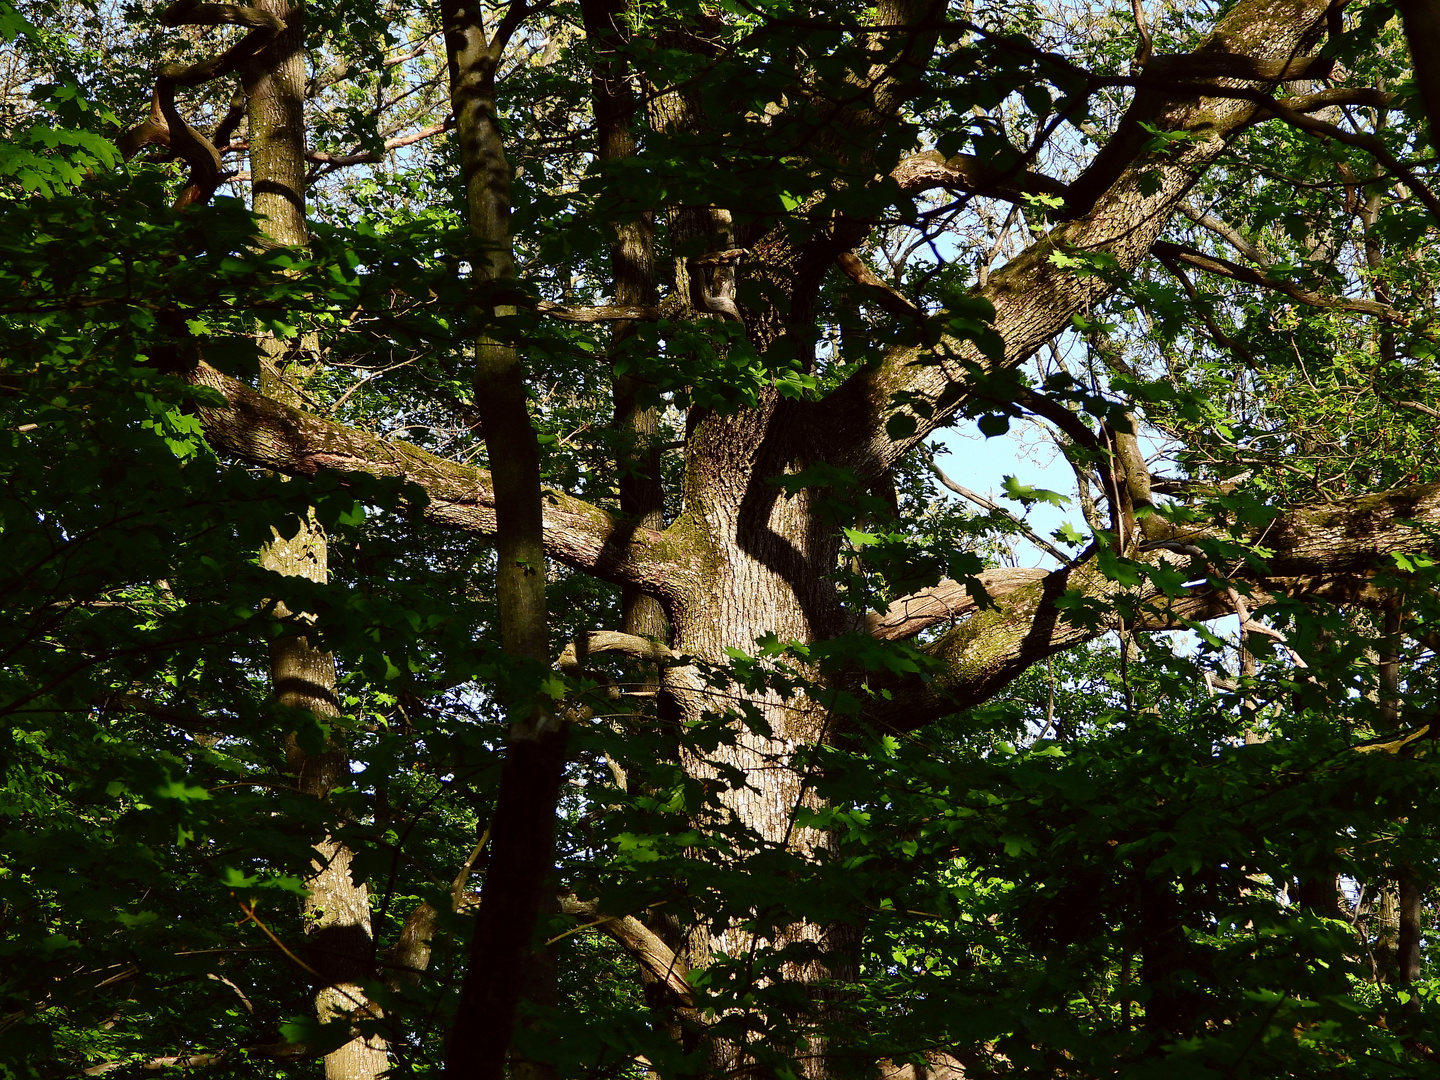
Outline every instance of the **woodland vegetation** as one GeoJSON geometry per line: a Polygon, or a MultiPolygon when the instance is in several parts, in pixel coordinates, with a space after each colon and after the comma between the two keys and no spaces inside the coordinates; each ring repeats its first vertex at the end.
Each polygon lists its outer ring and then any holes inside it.
{"type": "Polygon", "coordinates": [[[0,528],[0,1076],[452,1077],[953,1080],[983,1077],[1417,1077],[1440,1074],[1440,985],[1432,939],[1439,884],[1440,368],[1436,342],[1440,0],[1022,0],[444,0],[440,2],[0,0],[0,528]],[[982,492],[975,433],[1017,454],[1002,490],[982,492]],[[1074,478],[1060,493],[1035,485],[1030,461],[1056,455],[1074,478]],[[1065,511],[1058,531],[1032,523],[1042,503],[1065,511]]]}

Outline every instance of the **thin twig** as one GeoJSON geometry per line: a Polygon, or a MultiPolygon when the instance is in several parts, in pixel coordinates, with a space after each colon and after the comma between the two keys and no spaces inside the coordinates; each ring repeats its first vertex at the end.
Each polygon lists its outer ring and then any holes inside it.
{"type": "Polygon", "coordinates": [[[237,903],[246,917],[245,921],[251,921],[290,959],[299,967],[312,976],[323,981],[323,977],[311,966],[292,952],[257,916],[253,908],[237,897],[237,903]]]}
{"type": "Polygon", "coordinates": [[[991,512],[1004,517],[1021,530],[1025,537],[1068,567],[1074,567],[1078,564],[1076,560],[1064,553],[1034,532],[1026,523],[1002,506],[952,480],[939,466],[930,454],[928,461],[931,471],[942,484],[956,494],[991,512]]]}

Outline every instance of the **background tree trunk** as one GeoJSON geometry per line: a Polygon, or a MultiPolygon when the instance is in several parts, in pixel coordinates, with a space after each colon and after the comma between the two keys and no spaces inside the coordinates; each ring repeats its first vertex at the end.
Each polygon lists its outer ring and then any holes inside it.
{"type": "MultiPolygon", "coordinates": [[[[264,219],[267,234],[278,245],[303,248],[309,240],[305,209],[304,48],[303,10],[282,0],[257,0],[258,7],[287,21],[287,28],[244,70],[254,211],[264,219]]],[[[351,851],[331,836],[319,843],[305,907],[308,961],[322,978],[316,992],[317,1015],[322,1022],[360,1015],[379,1016],[359,983],[371,974],[373,934],[367,885],[351,879],[351,851]]],[[[323,722],[340,716],[334,656],[313,647],[303,635],[287,635],[270,643],[271,678],[277,700],[282,707],[309,711],[323,722]]],[[[263,342],[261,391],[296,408],[305,408],[303,385],[319,363],[313,337],[289,344],[268,336],[263,342]]],[[[312,520],[302,524],[293,538],[282,535],[297,523],[290,522],[261,553],[261,565],[280,574],[324,583],[328,578],[326,537],[312,520]]],[[[286,739],[286,761],[300,791],[320,801],[349,779],[348,758],[341,739],[332,731],[329,746],[319,754],[307,754],[293,734],[286,739]]],[[[324,1057],[326,1080],[375,1080],[389,1067],[386,1045],[382,1038],[355,1038],[324,1057]]],[[[277,614],[283,619],[292,615],[279,604],[277,614]]]]}

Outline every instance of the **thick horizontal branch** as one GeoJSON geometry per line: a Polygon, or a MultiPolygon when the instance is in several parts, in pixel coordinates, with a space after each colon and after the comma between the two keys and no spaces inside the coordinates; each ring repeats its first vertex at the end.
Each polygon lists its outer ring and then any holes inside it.
{"type": "MultiPolygon", "coordinates": [[[[871,635],[884,640],[904,640],[938,624],[957,621],[980,610],[978,600],[965,585],[946,579],[935,586],[909,595],[893,602],[886,611],[869,617],[868,628],[871,635]]],[[[989,570],[977,576],[990,598],[1001,597],[1022,587],[1034,584],[1050,576],[1051,570],[1016,568],[989,570]]]]}
{"type": "Polygon", "coordinates": [[[907,194],[918,194],[931,190],[956,191],[997,198],[1012,202],[1022,202],[1027,195],[1065,196],[1066,186],[1062,182],[1032,171],[1003,169],[971,155],[959,154],[946,158],[937,151],[926,151],[904,159],[889,174],[907,194]]]}
{"type": "Polygon", "coordinates": [[[1098,557],[1059,571],[990,571],[980,579],[996,603],[982,611],[964,587],[950,582],[906,598],[870,624],[875,637],[898,640],[947,622],[953,626],[924,650],[941,663],[941,671],[928,681],[896,679],[887,702],[877,702],[869,719],[879,725],[909,729],[989,699],[1034,663],[1113,629],[1166,630],[1236,612],[1236,590],[1252,609],[1281,596],[1354,604],[1375,603],[1374,573],[1394,569],[1396,554],[1431,553],[1440,548],[1440,483],[1358,497],[1343,504],[1296,507],[1249,531],[1248,546],[1259,558],[1218,567],[1206,561],[1201,542],[1228,538],[1224,524],[1196,531],[1152,526],[1151,533],[1170,532],[1170,538],[1149,541],[1129,556],[1133,565],[1181,572],[1194,581],[1222,579],[1232,586],[1218,590],[1204,583],[1170,597],[1151,584],[1124,586],[1104,574],[1098,557]]]}
{"type": "Polygon", "coordinates": [[[590,633],[580,640],[566,645],[556,665],[563,670],[583,670],[585,662],[589,655],[607,653],[624,655],[630,658],[655,663],[665,663],[677,659],[676,654],[663,643],[637,635],[614,631],[596,631],[590,633]]]}
{"type": "Polygon", "coordinates": [[[1317,57],[1294,57],[1260,58],[1226,52],[1206,52],[1202,53],[1153,56],[1143,67],[1145,77],[1166,80],[1196,80],[1208,83],[1220,77],[1269,82],[1280,82],[1328,78],[1336,64],[1333,59],[1317,57]]]}
{"type": "MultiPolygon", "coordinates": [[[[1389,111],[1399,106],[1399,96],[1371,87],[1331,87],[1308,94],[1279,99],[1281,108],[1297,113],[1310,113],[1341,106],[1359,106],[1389,111]]],[[[1267,119],[1270,115],[1263,107],[1256,119],[1267,119]]]]}
{"type": "MultiPolygon", "coordinates": [[[[390,440],[286,406],[203,363],[192,372],[191,382],[220,392],[226,403],[197,408],[207,439],[218,452],[250,464],[294,476],[313,476],[323,471],[401,479],[423,488],[429,500],[420,513],[431,523],[490,537],[496,530],[493,486],[488,471],[446,460],[403,441],[390,440]]],[[[677,594],[700,570],[691,563],[686,545],[667,542],[664,535],[619,520],[606,511],[567,494],[547,489],[544,496],[545,543],[547,556],[612,582],[633,586],[664,598],[677,594]]]]}
{"type": "Polygon", "coordinates": [[[564,321],[586,323],[614,321],[657,321],[663,316],[659,307],[606,305],[576,308],[542,300],[535,308],[541,314],[564,321]]]}
{"type": "MultiPolygon", "coordinates": [[[[1250,538],[1264,559],[1267,578],[1368,572],[1395,568],[1395,555],[1434,551],[1440,543],[1440,483],[1403,487],[1329,504],[1294,508],[1278,514],[1272,522],[1255,530],[1250,538]]],[[[1202,534],[1172,527],[1169,535],[1180,541],[1202,534]]]]}

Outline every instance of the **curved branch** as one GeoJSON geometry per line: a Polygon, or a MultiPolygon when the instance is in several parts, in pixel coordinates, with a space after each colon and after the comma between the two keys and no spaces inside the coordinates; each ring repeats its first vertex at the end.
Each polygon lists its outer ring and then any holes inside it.
{"type": "Polygon", "coordinates": [[[654,639],[617,631],[595,631],[565,646],[555,666],[572,678],[586,674],[586,662],[590,656],[605,653],[621,655],[656,666],[659,686],[697,714],[706,706],[707,688],[705,682],[688,657],[676,653],[664,644],[654,639]]]}
{"type": "Polygon", "coordinates": [[[1168,241],[1156,241],[1151,250],[1162,262],[1174,261],[1187,264],[1215,275],[1279,292],[1300,303],[1315,307],[1351,311],[1380,318],[1403,325],[1411,321],[1407,315],[1388,304],[1370,300],[1326,297],[1304,289],[1297,285],[1216,256],[1212,256],[1168,241]]]}
{"type": "Polygon", "coordinates": [[[847,251],[837,255],[835,261],[838,268],[853,282],[865,288],[868,294],[882,310],[896,317],[915,320],[923,317],[923,313],[901,292],[881,279],[855,254],[847,251]]]}
{"type": "MultiPolygon", "coordinates": [[[[1106,575],[1098,554],[1081,565],[1052,572],[991,571],[980,577],[996,603],[982,611],[962,586],[950,583],[905,599],[870,624],[871,633],[887,640],[906,637],[948,621],[954,626],[924,650],[941,664],[941,673],[926,681],[896,678],[887,689],[890,699],[872,704],[867,719],[887,728],[910,730],[991,698],[1035,662],[1121,627],[1141,630],[1180,629],[1196,621],[1236,613],[1235,589],[1199,585],[1169,597],[1149,581],[1127,586],[1106,575]]],[[[1131,553],[1132,580],[1148,568],[1244,585],[1254,609],[1282,595],[1368,605],[1381,596],[1370,580],[1375,572],[1395,568],[1394,555],[1440,549],[1440,484],[1428,484],[1359,497],[1346,503],[1295,507],[1248,531],[1248,548],[1260,556],[1223,567],[1208,564],[1198,543],[1229,538],[1224,524],[1189,531],[1155,520],[1154,532],[1169,532],[1167,539],[1146,541],[1131,553]]]]}
{"type": "Polygon", "coordinates": [[[224,176],[218,148],[186,122],[180,114],[173,98],[177,86],[195,86],[229,75],[268,46],[287,26],[281,19],[260,9],[234,4],[205,4],[195,0],[177,0],[164,11],[159,20],[167,27],[187,25],[239,25],[249,27],[251,31],[224,52],[189,65],[175,64],[163,66],[158,73],[153,93],[151,114],[145,121],[121,135],[116,142],[127,160],[148,144],[165,145],[189,166],[190,176],[175,204],[176,208],[208,202],[224,176]]]}

